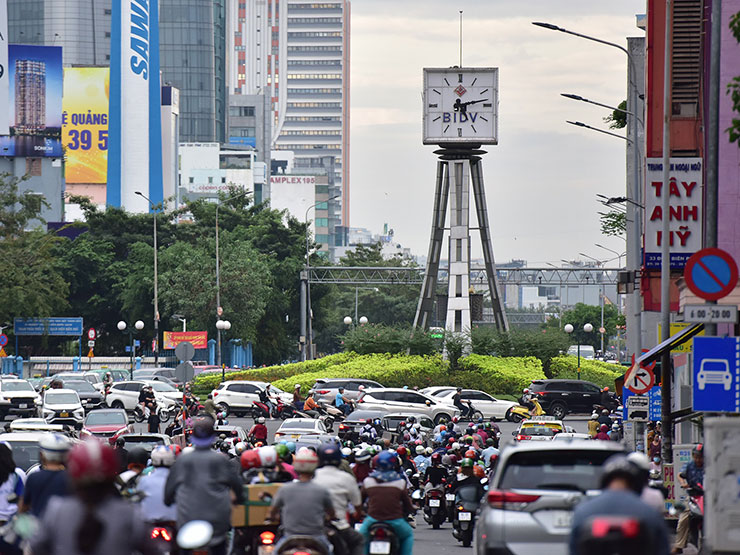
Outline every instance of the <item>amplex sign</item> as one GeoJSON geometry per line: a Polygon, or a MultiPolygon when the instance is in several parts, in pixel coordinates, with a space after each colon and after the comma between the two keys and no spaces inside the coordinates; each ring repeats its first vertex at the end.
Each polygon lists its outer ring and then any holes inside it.
{"type": "Polygon", "coordinates": [[[688,258],[702,247],[703,191],[702,158],[670,158],[669,183],[664,187],[662,158],[647,158],[646,163],[645,195],[644,266],[649,269],[657,269],[661,267],[662,230],[663,217],[668,216],[670,224],[670,234],[668,238],[671,253],[670,266],[674,268],[683,268],[688,258]],[[664,215],[662,211],[662,199],[664,194],[669,194],[669,215],[664,215]]]}

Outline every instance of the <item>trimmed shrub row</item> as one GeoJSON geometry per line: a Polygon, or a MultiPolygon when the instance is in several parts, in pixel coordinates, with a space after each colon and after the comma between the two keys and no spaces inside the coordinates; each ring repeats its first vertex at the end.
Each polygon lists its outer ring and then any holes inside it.
{"type": "MultiPolygon", "coordinates": [[[[625,369],[621,366],[593,360],[588,360],[581,358],[581,379],[592,382],[601,387],[609,387],[613,390],[615,387],[615,380],[623,374],[625,369]]],[[[577,370],[577,357],[571,356],[560,356],[552,360],[551,365],[551,370],[553,378],[564,379],[577,379],[578,375],[577,370]]]]}
{"type": "Polygon", "coordinates": [[[545,379],[541,361],[534,357],[495,357],[472,354],[465,358],[459,360],[459,364],[462,370],[452,376],[453,385],[486,391],[492,394],[505,394],[517,397],[521,395],[522,390],[534,379],[545,379]]]}

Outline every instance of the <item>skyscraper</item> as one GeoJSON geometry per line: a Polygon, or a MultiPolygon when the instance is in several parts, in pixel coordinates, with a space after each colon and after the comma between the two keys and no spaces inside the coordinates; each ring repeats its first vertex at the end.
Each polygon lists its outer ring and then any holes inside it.
{"type": "Polygon", "coordinates": [[[8,0],[8,30],[10,43],[55,46],[61,46],[63,50],[63,65],[68,66],[74,65],[85,66],[108,66],[110,61],[111,0],[8,0]]]}
{"type": "Polygon", "coordinates": [[[46,126],[46,64],[41,61],[17,59],[15,65],[15,124],[14,129],[17,134],[36,134],[42,132],[46,126]]]}
{"type": "Polygon", "coordinates": [[[269,94],[272,108],[272,149],[295,152],[294,167],[297,172],[316,170],[329,176],[329,196],[340,196],[328,206],[330,246],[341,245],[345,234],[338,230],[349,226],[349,40],[350,0],[311,2],[296,0],[229,0],[227,7],[227,81],[230,94],[269,94]]]}
{"type": "Polygon", "coordinates": [[[160,60],[163,84],[170,84],[180,90],[180,140],[184,142],[224,142],[227,105],[225,85],[225,0],[160,0],[160,60]]]}

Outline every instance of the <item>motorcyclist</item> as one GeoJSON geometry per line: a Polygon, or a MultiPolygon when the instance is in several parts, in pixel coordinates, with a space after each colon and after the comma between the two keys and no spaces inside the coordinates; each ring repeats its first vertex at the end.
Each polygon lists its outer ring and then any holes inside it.
{"type": "Polygon", "coordinates": [[[341,410],[344,414],[346,416],[352,411],[351,400],[344,395],[344,390],[345,391],[343,387],[339,387],[337,393],[335,397],[335,406],[341,410]]]}
{"type": "Polygon", "coordinates": [[[439,489],[448,475],[447,469],[442,466],[442,456],[438,453],[433,453],[430,459],[430,465],[426,469],[423,476],[424,490],[425,493],[432,489],[439,489]]]}
{"type": "Polygon", "coordinates": [[[265,417],[258,417],[255,423],[249,431],[248,434],[248,438],[255,443],[260,440],[263,444],[267,441],[268,433],[267,427],[265,425],[265,417]]]}
{"type": "Polygon", "coordinates": [[[416,472],[416,468],[413,462],[409,457],[408,449],[402,445],[397,448],[396,452],[398,456],[400,463],[402,471],[411,470],[412,472],[416,472]]]}
{"type": "Polygon", "coordinates": [[[225,553],[226,545],[226,535],[229,530],[231,507],[231,498],[228,491],[233,492],[234,503],[238,505],[244,503],[243,485],[227,458],[211,449],[215,437],[212,419],[208,416],[195,418],[191,440],[195,450],[182,454],[171,468],[165,484],[164,501],[166,505],[177,504],[177,523],[179,527],[192,520],[206,520],[213,526],[213,538],[210,547],[212,555],[225,553]]]}
{"type": "Polygon", "coordinates": [[[610,411],[607,409],[602,409],[601,414],[598,419],[599,424],[603,425],[607,425],[608,428],[610,428],[612,424],[612,420],[609,415],[610,415],[610,411]]]}
{"type": "Polygon", "coordinates": [[[218,411],[215,403],[213,400],[213,396],[209,393],[206,400],[203,405],[204,410],[215,420],[218,411]]]}
{"type": "Polygon", "coordinates": [[[108,555],[128,555],[135,552],[145,555],[155,555],[160,552],[151,542],[148,531],[138,513],[138,508],[117,496],[113,485],[118,469],[118,460],[112,448],[93,439],[77,444],[70,452],[67,465],[69,477],[74,495],[63,497],[55,496],[50,499],[39,525],[30,543],[31,552],[35,555],[58,555],[104,553],[108,555]]]}
{"type": "Polygon", "coordinates": [[[370,465],[371,455],[370,451],[367,449],[361,449],[360,451],[355,453],[355,462],[352,468],[352,470],[358,484],[360,484],[370,473],[372,469],[370,465]]]}
{"type": "Polygon", "coordinates": [[[165,484],[170,471],[170,467],[175,463],[175,452],[169,447],[161,445],[153,449],[151,454],[152,472],[139,478],[138,491],[144,495],[141,504],[141,515],[146,522],[155,525],[168,525],[174,528],[177,517],[177,505],[165,506],[164,501],[165,484]]]}
{"type": "Polygon", "coordinates": [[[278,543],[275,551],[280,552],[281,545],[292,536],[300,535],[313,537],[324,544],[330,553],[331,546],[325,532],[324,521],[326,516],[335,521],[337,517],[329,491],[323,486],[315,483],[312,479],[318,463],[318,456],[308,448],[303,448],[295,455],[294,466],[300,480],[286,484],[279,489],[273,499],[268,518],[272,522],[280,520],[284,530],[284,535],[278,543]]]}
{"type": "Polygon", "coordinates": [[[143,447],[134,447],[128,454],[128,459],[127,470],[118,475],[117,480],[121,493],[124,497],[128,497],[136,492],[141,474],[146,467],[149,459],[149,454],[143,447]]]}
{"type": "Polygon", "coordinates": [[[271,399],[269,395],[270,384],[268,384],[264,389],[260,389],[259,394],[259,400],[263,403],[268,407],[268,417],[272,416],[274,409],[274,404],[271,399]]]}
{"type": "Polygon", "coordinates": [[[457,387],[455,393],[452,398],[453,405],[460,410],[461,415],[463,419],[468,417],[472,410],[470,403],[464,403],[462,399],[462,388],[457,387]]]}
{"type": "Polygon", "coordinates": [[[319,415],[319,406],[316,402],[314,398],[314,391],[309,391],[306,399],[303,405],[303,412],[304,412],[313,418],[317,418],[319,415]]]}
{"type": "Polygon", "coordinates": [[[588,525],[590,518],[601,516],[623,516],[636,519],[644,530],[648,538],[650,552],[659,555],[668,555],[669,551],[668,531],[664,520],[653,508],[641,501],[639,497],[642,487],[639,470],[623,455],[615,455],[607,460],[603,467],[603,472],[601,480],[602,494],[594,498],[584,501],[577,506],[574,514],[569,545],[569,555],[579,555],[583,552],[580,546],[584,534],[591,530],[588,525]]]}
{"type": "Polygon", "coordinates": [[[329,492],[337,519],[333,524],[337,530],[340,538],[347,548],[348,555],[363,555],[364,537],[353,529],[347,520],[347,513],[353,511],[360,511],[362,500],[357,481],[350,475],[338,468],[342,458],[336,443],[331,442],[320,445],[318,454],[321,467],[316,470],[313,481],[317,485],[322,486],[329,492]]]}
{"type": "Polygon", "coordinates": [[[600,440],[609,441],[610,439],[607,433],[609,429],[609,427],[605,424],[601,424],[599,431],[596,435],[594,439],[600,440]]]}
{"type": "Polygon", "coordinates": [[[499,449],[494,446],[494,439],[490,438],[486,440],[486,447],[481,453],[481,457],[483,460],[486,467],[490,467],[491,456],[498,456],[500,452],[499,449]]]}
{"type": "Polygon", "coordinates": [[[378,436],[378,432],[373,424],[373,419],[369,418],[365,420],[365,425],[361,428],[360,435],[363,436],[366,434],[370,437],[371,440],[376,440],[378,436]]]}
{"type": "Polygon", "coordinates": [[[429,457],[425,453],[425,449],[423,445],[417,445],[415,449],[416,455],[413,461],[417,469],[420,473],[424,473],[427,467],[431,462],[429,457]]]}
{"type": "Polygon", "coordinates": [[[407,482],[397,468],[397,459],[395,453],[384,451],[376,456],[375,470],[362,483],[363,494],[368,500],[367,515],[362,524],[360,531],[368,542],[371,524],[381,521],[385,522],[392,527],[400,543],[400,555],[413,555],[413,530],[405,518],[406,514],[416,512],[407,492],[407,482]]]}
{"type": "MultiPolygon", "coordinates": [[[[688,490],[692,488],[703,489],[704,473],[704,465],[703,444],[698,444],[692,450],[692,460],[685,464],[678,475],[678,481],[680,485],[684,490],[688,490]]],[[[676,529],[676,534],[674,546],[674,552],[680,553],[685,548],[688,541],[689,533],[689,520],[690,512],[688,506],[679,516],[676,529]]]]}
{"type": "Polygon", "coordinates": [[[647,504],[653,507],[662,515],[665,511],[665,499],[662,492],[658,489],[649,486],[650,472],[650,462],[648,458],[644,453],[638,452],[632,452],[627,455],[627,459],[639,469],[642,488],[640,495],[640,499],[647,504]]]}
{"type": "Polygon", "coordinates": [[[452,491],[456,494],[461,488],[474,487],[476,490],[476,497],[479,501],[483,496],[485,492],[480,480],[474,473],[475,461],[471,458],[465,457],[461,462],[460,467],[460,471],[456,476],[452,486],[452,491]]]}
{"type": "Polygon", "coordinates": [[[451,422],[451,426],[448,426],[448,430],[452,432],[453,434],[458,435],[462,432],[461,428],[459,425],[459,417],[457,416],[453,416],[451,422]]]}
{"type": "Polygon", "coordinates": [[[109,391],[114,382],[111,372],[106,372],[103,381],[103,389],[106,395],[109,391]]]}
{"type": "Polygon", "coordinates": [[[71,446],[69,439],[64,435],[53,433],[43,435],[39,441],[39,448],[41,464],[41,469],[28,475],[23,492],[23,498],[19,506],[19,512],[29,512],[38,518],[43,512],[52,496],[65,496],[70,493],[69,488],[68,475],[66,469],[66,462],[71,446]]]}
{"type": "Polygon", "coordinates": [[[609,410],[613,409],[614,401],[608,386],[602,389],[600,397],[600,404],[605,408],[609,410]]]}
{"type": "Polygon", "coordinates": [[[611,441],[621,441],[622,437],[621,430],[620,432],[619,424],[615,422],[615,423],[612,424],[611,429],[608,433],[608,435],[611,441]]]}
{"type": "Polygon", "coordinates": [[[600,423],[598,422],[599,416],[597,412],[593,412],[588,422],[588,431],[589,435],[593,440],[599,431],[600,427],[600,423]]]}
{"type": "Polygon", "coordinates": [[[152,386],[146,385],[140,389],[138,400],[140,406],[141,404],[145,416],[148,416],[151,409],[156,408],[156,401],[152,386]]]}
{"type": "Polygon", "coordinates": [[[304,402],[301,397],[301,388],[300,384],[295,384],[293,394],[293,404],[296,409],[299,410],[303,409],[304,402]]]}

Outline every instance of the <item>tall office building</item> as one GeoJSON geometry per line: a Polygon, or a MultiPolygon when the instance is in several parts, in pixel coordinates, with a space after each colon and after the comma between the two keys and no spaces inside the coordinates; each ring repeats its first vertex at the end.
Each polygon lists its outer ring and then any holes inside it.
{"type": "Polygon", "coordinates": [[[160,0],[160,62],[163,84],[170,84],[180,90],[180,141],[185,142],[224,142],[228,98],[225,89],[225,0],[160,0]]]}
{"type": "Polygon", "coordinates": [[[311,2],[297,0],[227,0],[227,81],[230,94],[268,94],[271,102],[272,149],[294,152],[293,166],[296,172],[328,174],[328,198],[338,196],[329,203],[327,214],[330,247],[343,245],[349,223],[349,44],[350,0],[311,2]]]}
{"type": "Polygon", "coordinates": [[[42,132],[46,126],[46,64],[41,61],[17,59],[15,63],[15,132],[19,134],[36,134],[42,132]]]}
{"type": "Polygon", "coordinates": [[[68,66],[108,66],[110,61],[111,0],[8,0],[8,26],[9,42],[13,44],[22,44],[58,46],[63,47],[63,65],[68,66]]]}

